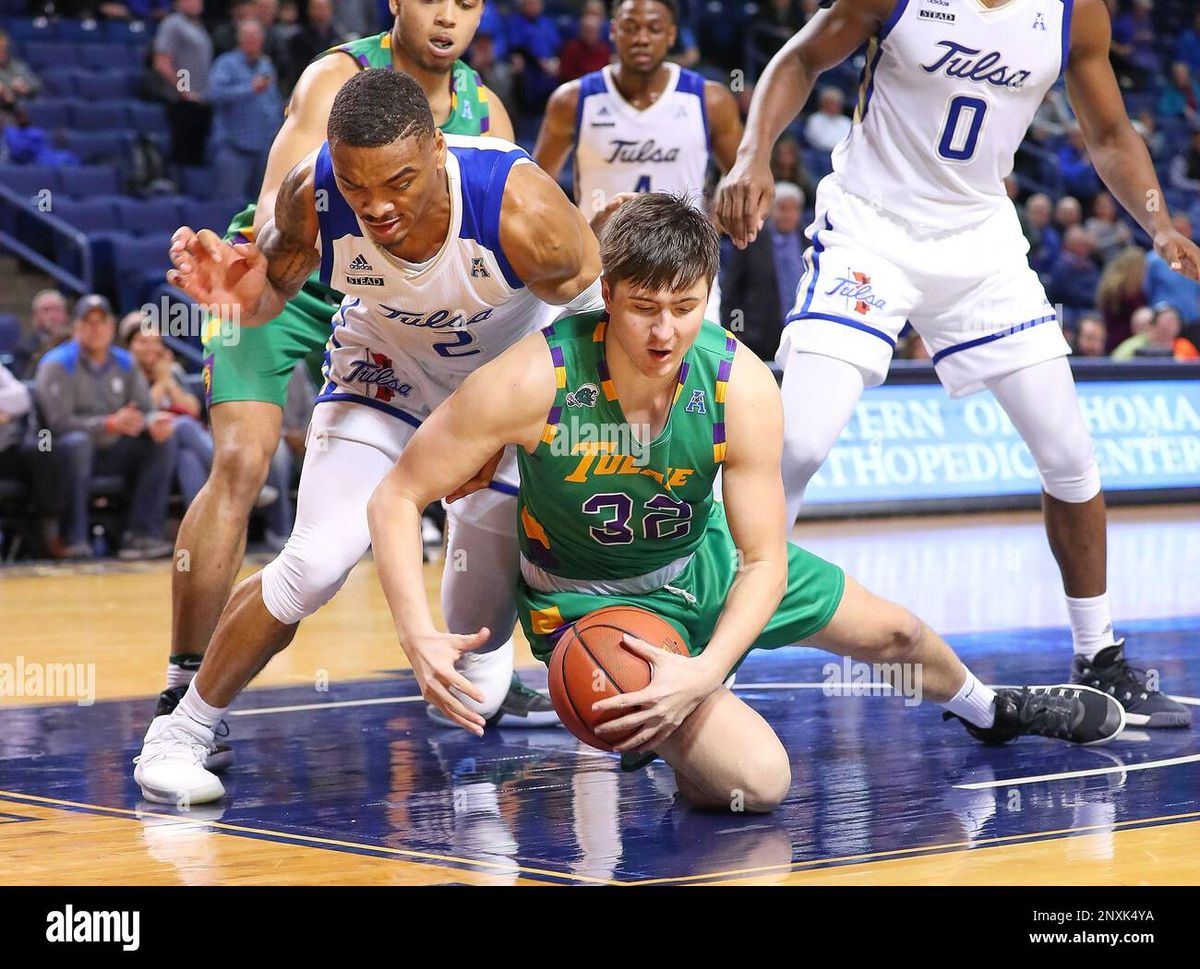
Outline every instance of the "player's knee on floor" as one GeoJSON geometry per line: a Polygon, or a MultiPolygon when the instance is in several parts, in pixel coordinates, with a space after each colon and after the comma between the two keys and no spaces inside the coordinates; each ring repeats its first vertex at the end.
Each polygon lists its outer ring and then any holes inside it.
{"type": "Polygon", "coordinates": [[[769,747],[765,750],[756,752],[747,766],[747,775],[742,810],[752,813],[766,813],[775,809],[785,799],[791,784],[790,764],[785,750],[780,743],[775,750],[769,747]]]}
{"type": "Polygon", "coordinates": [[[333,597],[344,583],[350,569],[335,561],[327,561],[320,556],[302,556],[293,545],[293,540],[289,540],[283,551],[262,570],[262,592],[264,604],[273,617],[282,624],[289,625],[296,623],[315,612],[333,597]]]}

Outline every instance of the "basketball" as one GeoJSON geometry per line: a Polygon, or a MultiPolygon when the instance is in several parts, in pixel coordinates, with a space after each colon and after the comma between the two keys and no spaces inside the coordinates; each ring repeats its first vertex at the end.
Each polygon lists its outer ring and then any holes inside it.
{"type": "Polygon", "coordinates": [[[551,700],[564,725],[580,740],[601,750],[611,750],[630,736],[632,731],[600,739],[593,731],[602,722],[625,715],[622,711],[595,714],[591,705],[602,699],[643,689],[651,682],[651,665],[622,643],[626,633],[682,656],[690,654],[677,629],[652,612],[632,606],[612,606],[593,611],[569,627],[562,635],[552,655],[548,677],[551,700]]]}

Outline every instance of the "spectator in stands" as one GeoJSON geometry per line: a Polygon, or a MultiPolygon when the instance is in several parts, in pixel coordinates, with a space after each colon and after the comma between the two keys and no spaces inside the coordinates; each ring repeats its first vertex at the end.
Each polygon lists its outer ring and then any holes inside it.
{"type": "MultiPolygon", "coordinates": [[[[337,0],[335,7],[335,26],[338,33],[347,38],[355,39],[377,33],[382,29],[383,25],[380,18],[377,0],[337,0]]],[[[487,9],[494,6],[494,2],[485,6],[485,19],[487,15],[487,9]]]]}
{"type": "Polygon", "coordinates": [[[764,360],[774,358],[785,317],[794,304],[797,286],[803,273],[803,254],[805,246],[801,225],[805,199],[800,187],[787,182],[775,184],[775,197],[770,220],[752,243],[743,250],[731,248],[721,270],[721,323],[764,360]]]}
{"type": "Polygon", "coordinates": [[[116,324],[107,299],[89,294],[75,306],[74,339],[45,355],[36,374],[35,396],[41,417],[49,432],[65,503],[64,539],[69,558],[87,558],[92,552],[87,542],[90,483],[94,472],[122,475],[132,482],[128,527],[119,554],[124,560],[169,557],[173,546],[162,538],[170,486],[175,467],[176,452],[171,415],[155,413],[146,382],[126,351],[112,347],[116,324]]]}
{"type": "Polygon", "coordinates": [[[1095,303],[1102,317],[1108,336],[1108,349],[1112,349],[1131,334],[1131,321],[1136,310],[1146,305],[1146,298],[1143,286],[1146,267],[1146,253],[1139,247],[1131,244],[1105,265],[1098,285],[1095,303]]]}
{"type": "Polygon", "coordinates": [[[603,19],[593,11],[588,11],[581,17],[578,36],[567,41],[562,50],[559,77],[562,82],[572,81],[588,73],[600,70],[610,62],[612,57],[611,46],[602,35],[603,19]]]}
{"type": "Polygon", "coordinates": [[[1192,25],[1179,34],[1174,49],[1174,59],[1187,64],[1194,76],[1200,76],[1200,8],[1196,8],[1193,18],[1192,25]]]}
{"type": "Polygon", "coordinates": [[[154,70],[165,80],[168,97],[167,114],[171,143],[170,160],[173,164],[194,166],[204,164],[212,113],[206,98],[213,55],[213,45],[201,19],[204,7],[203,0],[175,0],[175,10],[163,20],[154,37],[154,70]]]}
{"type": "Polygon", "coordinates": [[[467,58],[472,67],[480,76],[483,83],[493,95],[499,98],[511,118],[518,115],[518,107],[514,98],[514,81],[512,68],[508,61],[501,58],[499,51],[503,41],[503,33],[492,34],[493,27],[486,24],[488,20],[486,16],[477,31],[468,50],[467,58]]]}
{"type": "Polygon", "coordinates": [[[1200,128],[1193,132],[1188,152],[1175,155],[1170,164],[1168,174],[1168,183],[1172,188],[1182,191],[1196,192],[1200,196],[1200,128]]]}
{"type": "MultiPolygon", "coordinates": [[[[508,47],[506,21],[495,2],[489,2],[485,4],[476,34],[476,38],[483,32],[491,38],[494,59],[498,63],[508,65],[508,47]]],[[[601,0],[596,0],[601,3],[600,15],[604,23],[601,31],[607,41],[607,12],[601,0]]],[[[584,14],[589,12],[585,6],[584,14]]]]}
{"type": "MultiPolygon", "coordinates": [[[[279,0],[257,0],[255,18],[260,24],[264,32],[264,52],[275,68],[278,77],[288,77],[293,69],[291,62],[291,42],[301,29],[293,2],[286,18],[281,15],[283,8],[279,0]]],[[[301,65],[296,71],[297,76],[306,65],[301,65]]]]}
{"type": "Polygon", "coordinates": [[[0,28],[0,129],[4,126],[5,116],[12,116],[23,102],[37,95],[41,89],[41,82],[37,76],[24,62],[12,56],[9,36],[6,31],[0,28]]]}
{"type": "Polygon", "coordinates": [[[258,5],[257,0],[233,0],[230,6],[230,17],[212,30],[214,50],[214,57],[237,49],[238,28],[245,21],[258,19],[258,5]]]}
{"type": "Polygon", "coordinates": [[[1067,231],[1073,227],[1080,225],[1082,221],[1082,207],[1078,199],[1073,196],[1067,195],[1059,198],[1055,204],[1054,211],[1054,217],[1055,225],[1061,237],[1065,238],[1067,231]]]}
{"type": "Polygon", "coordinates": [[[1167,148],[1166,141],[1159,127],[1154,113],[1149,108],[1141,111],[1136,119],[1131,122],[1134,128],[1144,141],[1151,156],[1156,162],[1160,160],[1167,148]]]}
{"type": "Polygon", "coordinates": [[[32,301],[29,327],[18,342],[13,352],[13,371],[21,379],[32,379],[41,357],[50,350],[69,339],[71,334],[71,323],[66,299],[61,292],[53,289],[43,289],[36,294],[32,301]]]}
{"type": "Polygon", "coordinates": [[[1057,260],[1061,247],[1061,237],[1051,221],[1053,209],[1051,201],[1048,196],[1042,193],[1035,193],[1028,198],[1025,204],[1023,224],[1030,244],[1030,264],[1037,273],[1043,276],[1049,272],[1057,260]]]}
{"type": "Polygon", "coordinates": [[[804,137],[809,146],[830,153],[851,130],[852,122],[844,113],[845,100],[842,91],[836,87],[826,86],[821,89],[818,95],[817,109],[807,120],[804,127],[804,137]]]}
{"type": "Polygon", "coordinates": [[[1059,168],[1064,186],[1069,194],[1088,199],[1101,190],[1101,184],[1092,164],[1081,129],[1075,124],[1068,130],[1067,140],[1059,149],[1057,153],[1059,168]]]}
{"type": "MultiPolygon", "coordinates": [[[[1112,28],[1111,57],[1119,77],[1126,87],[1144,86],[1150,83],[1158,72],[1157,37],[1152,17],[1153,0],[1134,0],[1131,11],[1114,18],[1112,28]]],[[[1109,8],[1116,7],[1114,2],[1109,8]]]]}
{"type": "Polygon", "coordinates": [[[557,83],[560,64],[558,54],[561,44],[561,37],[553,20],[543,12],[543,0],[518,0],[517,9],[508,19],[508,43],[514,72],[519,78],[518,86],[523,112],[527,114],[541,114],[557,83]]]}
{"type": "Polygon", "coordinates": [[[249,20],[239,24],[237,50],[221,55],[213,64],[209,94],[215,109],[213,127],[213,157],[216,168],[216,198],[254,198],[259,188],[272,142],[283,120],[283,102],[274,67],[263,51],[264,33],[257,21],[249,20]]]}
{"type": "Polygon", "coordinates": [[[185,507],[191,503],[207,479],[212,464],[213,446],[211,434],[201,419],[202,410],[199,398],[186,388],[184,371],[162,340],[156,328],[148,322],[140,311],[135,311],[123,317],[118,328],[119,344],[129,351],[147,383],[152,406],[159,412],[171,415],[177,447],[176,478],[185,507]]]}
{"type": "Polygon", "coordinates": [[[1080,317],[1077,322],[1074,343],[1074,352],[1079,356],[1095,358],[1102,358],[1106,356],[1107,350],[1107,337],[1105,325],[1098,315],[1091,313],[1087,313],[1080,317]]]}
{"type": "MultiPolygon", "coordinates": [[[[1190,326],[1200,323],[1200,283],[1172,270],[1165,260],[1154,251],[1147,255],[1145,289],[1148,302],[1152,305],[1164,303],[1174,306],[1179,312],[1185,326],[1190,326]]],[[[1172,218],[1175,229],[1188,238],[1192,238],[1192,222],[1186,215],[1177,214],[1172,218]]]]}
{"type": "Polygon", "coordinates": [[[804,18],[797,0],[767,0],[759,5],[758,10],[748,25],[745,37],[745,59],[750,80],[756,82],[772,56],[803,26],[804,18]]]}
{"type": "Polygon", "coordinates": [[[1187,64],[1183,62],[1176,62],[1171,65],[1169,82],[1164,86],[1158,104],[1158,115],[1163,118],[1179,118],[1194,123],[1200,118],[1200,82],[1197,82],[1187,64]]]}
{"type": "Polygon", "coordinates": [[[290,73],[283,81],[284,90],[290,91],[307,65],[320,53],[345,41],[345,37],[338,31],[334,17],[334,5],[331,0],[309,0],[307,8],[307,22],[291,40],[289,57],[290,73]]]}
{"type": "Polygon", "coordinates": [[[1066,98],[1064,85],[1059,84],[1047,90],[1040,105],[1035,113],[1030,132],[1034,139],[1040,143],[1051,141],[1064,135],[1075,122],[1074,115],[1066,98]]]}
{"type": "Polygon", "coordinates": [[[1092,235],[1101,264],[1106,264],[1132,243],[1132,234],[1127,224],[1121,220],[1118,208],[1112,196],[1107,192],[1100,192],[1092,201],[1092,216],[1086,221],[1085,226],[1092,235]]]}
{"type": "Polygon", "coordinates": [[[1146,331],[1131,337],[1115,349],[1112,355],[1114,360],[1126,360],[1143,357],[1172,357],[1178,361],[1200,361],[1200,351],[1188,340],[1180,336],[1181,324],[1180,314],[1176,307],[1166,303],[1155,304],[1149,326],[1146,331]]]}
{"type": "Polygon", "coordinates": [[[786,133],[776,143],[772,152],[771,169],[775,182],[788,182],[800,187],[807,199],[815,195],[815,186],[812,178],[804,166],[803,157],[799,145],[795,139],[786,133]]]}
{"type": "Polygon", "coordinates": [[[1052,302],[1065,306],[1064,322],[1071,327],[1081,311],[1091,309],[1094,304],[1099,278],[1099,272],[1093,260],[1094,245],[1088,232],[1077,224],[1066,231],[1063,240],[1063,248],[1051,272],[1047,287],[1047,294],[1052,302]]]}

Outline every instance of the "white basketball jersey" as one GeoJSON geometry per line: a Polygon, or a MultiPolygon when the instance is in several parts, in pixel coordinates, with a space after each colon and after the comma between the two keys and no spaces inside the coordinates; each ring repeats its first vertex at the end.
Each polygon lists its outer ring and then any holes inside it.
{"type": "Polygon", "coordinates": [[[926,231],[957,230],[977,223],[1008,202],[1002,180],[1012,171],[1015,154],[1044,96],[1066,65],[1073,0],[1014,0],[990,10],[976,0],[898,0],[894,13],[870,42],[851,132],[833,151],[833,168],[843,187],[926,231]]]}
{"type": "Polygon", "coordinates": [[[614,196],[624,192],[666,192],[689,196],[701,207],[710,146],[703,76],[668,62],[669,80],[658,100],[645,110],[638,110],[619,93],[613,81],[611,65],[581,78],[576,118],[574,191],[577,203],[588,220],[614,196]]]}
{"type": "Polygon", "coordinates": [[[318,153],[314,185],[327,193],[328,203],[319,214],[322,282],[345,294],[326,351],[325,382],[316,400],[352,400],[382,409],[411,422],[424,418],[471,373],[525,336],[549,324],[560,311],[532,294],[515,274],[499,243],[500,213],[507,176],[515,164],[533,163],[525,151],[498,138],[447,135],[446,167],[451,199],[450,227],[445,243],[432,259],[419,265],[404,262],[373,242],[335,184],[327,143],[318,153]]]}

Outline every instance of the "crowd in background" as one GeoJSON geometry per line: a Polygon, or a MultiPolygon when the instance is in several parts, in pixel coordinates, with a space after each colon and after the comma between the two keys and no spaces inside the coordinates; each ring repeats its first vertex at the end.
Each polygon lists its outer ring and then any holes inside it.
{"type": "MultiPolygon", "coordinates": [[[[43,537],[53,553],[78,558],[103,552],[88,530],[87,479],[101,470],[124,476],[131,484],[129,524],[120,546],[128,558],[170,554],[164,531],[170,493],[190,502],[206,475],[213,448],[200,402],[163,341],[140,325],[137,313],[119,321],[104,297],[86,297],[72,311],[63,295],[47,290],[34,299],[26,330],[8,369],[0,367],[0,477],[17,472],[36,477],[43,537]],[[54,462],[40,460],[20,430],[32,411],[57,438],[54,462]]],[[[172,0],[32,3],[30,13],[144,20],[153,34],[146,76],[146,95],[167,102],[171,162],[210,161],[217,195],[240,202],[254,197],[291,88],[312,58],[333,45],[389,28],[392,18],[382,0],[172,0]]],[[[1159,356],[1194,362],[1200,355],[1200,285],[1171,271],[1099,182],[1061,83],[1044,98],[1007,187],[1030,245],[1030,257],[1078,355],[1117,360],[1159,356]]],[[[721,255],[722,318],[760,355],[771,359],[804,269],[805,232],[817,182],[829,169],[829,155],[851,128],[854,69],[831,72],[773,151],[776,203],[755,244],[740,252],[726,242],[721,255]]],[[[1107,0],[1114,17],[1112,60],[1133,119],[1162,177],[1178,230],[1193,238],[1200,219],[1200,8],[1190,27],[1166,41],[1154,31],[1152,0],[1107,0]]],[[[490,1],[466,58],[513,117],[519,140],[531,146],[547,99],[556,86],[610,62],[608,11],[603,0],[558,2],[549,13],[542,0],[490,1]]],[[[817,0],[764,0],[743,26],[741,40],[714,57],[698,47],[702,0],[681,0],[679,37],[670,58],[728,83],[739,71],[746,84],[733,86],[745,111],[755,82],[769,59],[817,10],[817,0]]],[[[0,124],[20,125],[21,104],[38,97],[42,80],[14,55],[7,37],[0,31],[0,124]]],[[[312,388],[298,372],[295,408],[289,408],[288,456],[299,458],[312,388]]],[[[270,527],[277,542],[288,533],[287,478],[278,477],[264,489],[263,504],[279,503],[281,518],[270,527]]],[[[916,359],[928,357],[921,339],[909,335],[897,354],[916,359]]]]}

